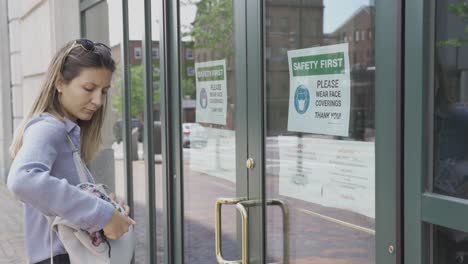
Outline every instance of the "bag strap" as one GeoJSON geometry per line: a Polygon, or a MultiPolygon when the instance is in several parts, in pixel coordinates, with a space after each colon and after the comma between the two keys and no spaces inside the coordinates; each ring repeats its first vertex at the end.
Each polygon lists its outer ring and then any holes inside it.
{"type": "Polygon", "coordinates": [[[71,150],[72,151],[73,159],[74,163],[80,179],[80,183],[83,183],[91,181],[87,175],[87,169],[81,157],[80,152],[76,147],[71,139],[69,135],[67,135],[67,144],[71,150]]]}
{"type": "MultiPolygon", "coordinates": [[[[83,161],[81,158],[80,152],[76,147],[71,139],[67,133],[67,140],[66,142],[68,146],[72,152],[74,164],[78,174],[80,181],[80,183],[84,183],[89,181],[89,178],[94,182],[95,181],[91,178],[93,177],[88,177],[86,175],[88,170],[83,161]]],[[[50,263],[52,264],[54,263],[53,254],[53,223],[55,219],[55,218],[51,219],[47,219],[49,220],[49,226],[50,232],[49,236],[50,240],[50,263]]]]}

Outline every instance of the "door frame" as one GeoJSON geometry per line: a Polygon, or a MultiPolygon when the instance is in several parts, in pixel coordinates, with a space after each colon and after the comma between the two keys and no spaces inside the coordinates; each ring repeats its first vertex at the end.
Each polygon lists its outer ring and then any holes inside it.
{"type": "MultiPolygon", "coordinates": [[[[375,151],[376,161],[375,166],[376,184],[375,188],[376,196],[376,242],[375,246],[376,254],[376,263],[383,264],[391,264],[402,263],[403,250],[402,245],[402,166],[402,150],[403,138],[402,124],[403,78],[402,21],[403,15],[402,10],[403,0],[391,1],[377,0],[375,4],[375,61],[376,65],[375,82],[375,124],[376,132],[375,151]]],[[[248,0],[247,5],[247,62],[248,74],[247,78],[248,100],[248,138],[253,138],[248,145],[248,155],[255,160],[256,165],[254,169],[249,170],[249,199],[259,199],[265,200],[265,135],[266,121],[264,114],[266,110],[264,68],[264,29],[263,24],[265,0],[248,0]]],[[[265,202],[262,207],[254,212],[253,217],[258,217],[259,221],[252,221],[250,228],[256,232],[250,234],[252,242],[249,249],[251,253],[250,258],[253,263],[265,263],[266,257],[266,217],[265,202]]]]}
{"type": "MultiPolygon", "coordinates": [[[[402,0],[394,1],[377,0],[375,7],[375,42],[376,80],[375,93],[376,161],[375,165],[376,185],[376,262],[384,264],[402,263],[404,250],[413,249],[411,236],[405,235],[407,243],[403,246],[402,239],[403,227],[402,172],[408,173],[408,168],[402,166],[403,158],[406,163],[413,156],[408,156],[409,149],[419,153],[417,147],[406,144],[403,152],[403,131],[406,135],[413,124],[413,144],[423,147],[414,137],[420,130],[414,128],[417,122],[403,124],[403,114],[406,108],[417,107],[417,103],[403,108],[403,98],[412,95],[401,91],[404,83],[406,87],[413,87],[421,81],[415,76],[409,80],[402,77],[408,76],[407,69],[413,67],[403,67],[403,26],[407,28],[405,37],[408,38],[409,31],[413,32],[413,37],[419,36],[414,27],[418,28],[419,23],[408,24],[410,19],[407,11],[405,19],[407,23],[403,24],[402,0]],[[390,245],[395,249],[389,253],[390,245]]],[[[263,31],[264,0],[236,0],[244,10],[235,13],[236,21],[236,44],[243,48],[236,54],[236,67],[242,65],[244,60],[248,69],[246,76],[236,76],[236,98],[247,98],[246,103],[236,100],[236,145],[239,154],[236,155],[237,191],[238,198],[247,194],[248,198],[264,200],[265,194],[265,121],[264,114],[266,107],[264,89],[264,35],[263,31]],[[255,159],[255,165],[252,169],[246,170],[245,162],[248,157],[255,159]],[[237,127],[245,119],[246,127],[237,127]]],[[[179,50],[179,5],[177,0],[163,0],[164,33],[164,49],[166,56],[163,73],[164,79],[164,105],[168,106],[167,112],[163,112],[163,138],[168,141],[163,147],[165,181],[164,192],[166,213],[165,224],[165,263],[183,263],[184,257],[183,212],[183,173],[182,150],[180,130],[182,121],[181,116],[179,50]]],[[[249,216],[257,220],[249,222],[249,229],[256,231],[249,234],[249,249],[251,263],[265,263],[266,251],[266,212],[264,202],[261,207],[249,209],[249,216]]],[[[408,49],[408,41],[405,47],[409,52],[404,63],[409,66],[422,66],[421,50],[408,49]],[[415,56],[416,60],[408,61],[415,56]]],[[[411,19],[422,18],[422,14],[416,8],[422,5],[422,0],[406,1],[405,10],[413,10],[411,19]]],[[[405,206],[408,204],[408,192],[405,187],[405,206]]],[[[405,228],[415,232],[408,225],[405,216],[405,228]]],[[[407,207],[404,213],[417,213],[417,209],[409,212],[407,207]]],[[[409,183],[405,178],[405,186],[409,183]]]]}
{"type": "MultiPolygon", "coordinates": [[[[178,0],[163,0],[163,35],[164,45],[160,54],[164,54],[164,64],[161,70],[164,81],[162,98],[164,102],[162,106],[162,136],[164,140],[162,153],[163,161],[165,209],[166,214],[164,223],[165,233],[165,263],[184,263],[184,195],[183,154],[181,130],[182,125],[181,96],[181,88],[180,83],[182,72],[180,65],[180,46],[179,42],[180,30],[180,6],[178,0]]],[[[237,98],[247,98],[247,75],[245,67],[247,57],[246,48],[246,0],[233,0],[239,8],[234,10],[234,18],[237,22],[234,26],[236,48],[235,53],[235,65],[236,69],[235,84],[236,88],[235,95],[236,157],[236,197],[247,197],[248,174],[245,164],[247,157],[247,122],[248,110],[247,101],[237,100],[237,98]]],[[[241,244],[240,217],[238,223],[238,243],[241,244]]]]}
{"type": "Polygon", "coordinates": [[[375,126],[376,130],[375,153],[376,196],[375,200],[376,212],[376,263],[391,264],[402,263],[403,251],[402,201],[403,163],[402,153],[404,144],[402,127],[403,113],[403,63],[402,59],[404,55],[402,22],[403,17],[402,0],[394,1],[376,0],[375,27],[375,63],[376,67],[375,78],[375,126]]]}

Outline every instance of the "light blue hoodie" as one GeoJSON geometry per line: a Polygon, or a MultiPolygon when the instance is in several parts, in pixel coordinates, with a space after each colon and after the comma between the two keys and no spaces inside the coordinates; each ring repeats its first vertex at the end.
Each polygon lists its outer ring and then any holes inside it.
{"type": "MultiPolygon", "coordinates": [[[[49,229],[49,223],[45,216],[59,216],[90,232],[99,231],[112,218],[113,207],[110,203],[82,192],[76,186],[79,182],[79,177],[75,168],[71,151],[66,142],[67,133],[79,150],[80,143],[80,126],[65,118],[65,124],[49,114],[45,113],[31,119],[25,127],[22,146],[11,166],[7,181],[8,188],[24,203],[24,228],[27,254],[29,263],[35,263],[50,258],[49,229]]],[[[66,253],[65,248],[54,233],[53,254],[57,255],[66,253]]]]}

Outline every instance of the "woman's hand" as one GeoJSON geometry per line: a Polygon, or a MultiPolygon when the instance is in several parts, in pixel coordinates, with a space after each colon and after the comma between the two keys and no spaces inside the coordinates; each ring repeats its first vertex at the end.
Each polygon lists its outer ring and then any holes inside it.
{"type": "Polygon", "coordinates": [[[129,217],[125,215],[123,215],[116,210],[115,211],[114,209],[111,220],[103,227],[104,235],[109,239],[114,240],[120,238],[124,233],[128,232],[129,228],[129,226],[136,223],[134,220],[129,217]]]}
{"type": "Polygon", "coordinates": [[[131,209],[120,199],[118,199],[114,193],[108,195],[112,200],[119,204],[125,210],[123,215],[116,210],[114,210],[113,215],[111,219],[105,226],[103,230],[105,236],[109,239],[113,240],[117,239],[125,233],[128,232],[129,225],[137,223],[128,216],[131,209]]]}
{"type": "Polygon", "coordinates": [[[120,199],[118,199],[114,193],[110,193],[112,194],[109,194],[109,197],[117,203],[123,208],[124,208],[125,212],[125,215],[128,216],[130,211],[130,209],[128,205],[125,205],[124,201],[120,199]]]}

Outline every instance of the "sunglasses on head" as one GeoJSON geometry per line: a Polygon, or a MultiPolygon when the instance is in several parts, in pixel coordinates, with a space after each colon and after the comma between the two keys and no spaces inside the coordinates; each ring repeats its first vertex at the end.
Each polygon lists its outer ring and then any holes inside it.
{"type": "Polygon", "coordinates": [[[94,42],[88,39],[82,38],[83,39],[79,39],[75,40],[68,50],[66,52],[63,58],[62,65],[60,71],[61,72],[63,72],[63,69],[66,58],[68,57],[71,51],[75,48],[79,46],[85,50],[90,52],[94,51],[97,46],[99,46],[103,47],[109,51],[110,53],[111,49],[108,46],[102,43],[98,42],[94,42]]]}
{"type": "Polygon", "coordinates": [[[77,39],[72,46],[72,47],[76,46],[80,46],[84,48],[85,50],[90,51],[94,51],[96,46],[101,46],[109,50],[111,49],[106,45],[102,43],[98,42],[94,42],[88,39],[83,38],[81,39],[77,39]]]}

